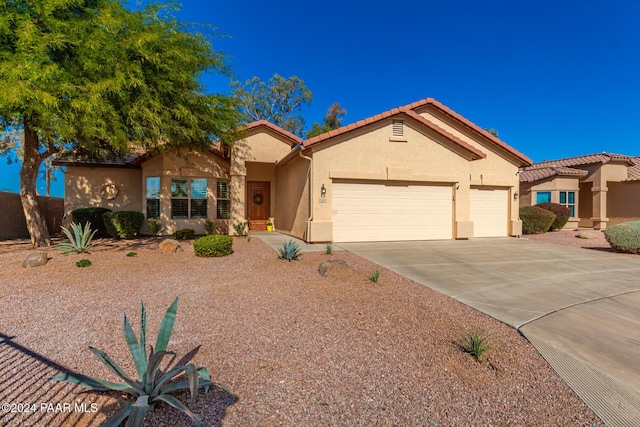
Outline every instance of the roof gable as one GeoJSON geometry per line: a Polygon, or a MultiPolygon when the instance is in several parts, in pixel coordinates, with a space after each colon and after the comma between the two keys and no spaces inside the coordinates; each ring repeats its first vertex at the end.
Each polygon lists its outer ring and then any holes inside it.
{"type": "Polygon", "coordinates": [[[284,138],[288,144],[292,147],[298,144],[302,144],[302,139],[296,135],[276,125],[265,120],[260,120],[248,124],[239,129],[242,132],[246,132],[257,131],[261,129],[267,129],[273,132],[282,138],[284,138]]]}
{"type": "Polygon", "coordinates": [[[579,168],[585,166],[599,164],[603,165],[611,162],[627,164],[627,180],[640,180],[640,157],[633,157],[611,153],[604,152],[597,153],[535,163],[520,170],[520,182],[534,182],[554,176],[570,176],[583,177],[588,175],[587,171],[579,168]]]}

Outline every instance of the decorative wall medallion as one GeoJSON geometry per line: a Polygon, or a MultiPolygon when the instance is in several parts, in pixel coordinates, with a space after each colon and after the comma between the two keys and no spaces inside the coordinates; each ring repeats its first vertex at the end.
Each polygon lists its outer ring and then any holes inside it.
{"type": "Polygon", "coordinates": [[[116,185],[111,183],[107,183],[107,184],[102,185],[99,192],[102,199],[109,200],[111,200],[116,199],[119,193],[119,190],[116,185]]]}
{"type": "Polygon", "coordinates": [[[255,193],[253,197],[253,203],[256,205],[262,205],[264,201],[264,196],[260,193],[255,193]]]}

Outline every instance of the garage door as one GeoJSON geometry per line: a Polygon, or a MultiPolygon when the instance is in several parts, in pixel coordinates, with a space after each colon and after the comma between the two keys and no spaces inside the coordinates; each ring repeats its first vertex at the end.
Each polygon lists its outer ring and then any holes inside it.
{"type": "Polygon", "coordinates": [[[453,214],[452,187],[448,185],[402,185],[375,183],[334,182],[332,186],[333,230],[333,238],[335,242],[422,240],[452,239],[452,220],[453,214]]]}
{"type": "Polygon", "coordinates": [[[470,215],[474,225],[474,237],[495,237],[508,235],[508,223],[509,219],[508,212],[508,190],[504,189],[486,189],[472,188],[470,195],[470,215]]]}

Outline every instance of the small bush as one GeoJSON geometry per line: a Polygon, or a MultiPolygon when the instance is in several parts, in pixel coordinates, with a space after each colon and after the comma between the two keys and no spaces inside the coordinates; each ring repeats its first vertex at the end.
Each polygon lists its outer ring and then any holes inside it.
{"type": "Polygon", "coordinates": [[[137,255],[137,253],[132,251],[133,252],[129,252],[125,255],[128,257],[136,257],[137,255]]]}
{"type": "Polygon", "coordinates": [[[326,247],[325,251],[327,255],[333,254],[332,253],[332,244],[330,243],[329,242],[326,246],[326,247]]]}
{"type": "Polygon", "coordinates": [[[206,220],[204,224],[204,226],[208,235],[211,235],[216,234],[217,228],[216,223],[210,220],[206,220]]]}
{"type": "Polygon", "coordinates": [[[640,254],[640,221],[632,221],[611,226],[604,230],[604,234],[607,241],[616,252],[640,254]]]}
{"type": "Polygon", "coordinates": [[[193,245],[196,256],[203,257],[220,257],[232,254],[233,252],[232,246],[233,240],[231,236],[225,235],[207,235],[196,240],[193,245]]]}
{"type": "Polygon", "coordinates": [[[96,237],[107,237],[108,235],[103,216],[104,213],[111,212],[111,210],[107,208],[97,207],[90,207],[84,208],[77,209],[71,212],[72,216],[72,221],[84,227],[86,223],[92,223],[92,230],[96,230],[96,237]]]}
{"type": "Polygon", "coordinates": [[[467,327],[466,331],[460,334],[458,341],[459,347],[464,351],[470,354],[479,362],[483,355],[491,346],[490,335],[491,334],[483,332],[476,328],[471,327],[467,327]]]}
{"type": "Polygon", "coordinates": [[[248,222],[243,222],[236,224],[233,226],[237,236],[244,236],[248,233],[246,233],[246,229],[248,225],[248,222]]]}
{"type": "Polygon", "coordinates": [[[156,219],[155,220],[151,219],[150,221],[149,219],[149,228],[151,233],[154,237],[159,235],[163,229],[162,224],[160,220],[156,219]]]}
{"type": "Polygon", "coordinates": [[[566,206],[555,203],[548,202],[534,205],[551,212],[556,215],[556,217],[549,230],[561,230],[565,226],[569,219],[571,214],[571,210],[566,206]]]}
{"type": "Polygon", "coordinates": [[[104,223],[110,236],[114,238],[123,239],[132,239],[137,238],[144,221],[144,216],[141,212],[133,211],[120,211],[118,212],[108,212],[103,214],[104,223]]]}
{"type": "Polygon", "coordinates": [[[291,240],[284,243],[282,247],[278,249],[279,255],[279,259],[290,261],[294,260],[298,260],[301,255],[301,251],[299,247],[295,241],[291,240]]]}
{"type": "Polygon", "coordinates": [[[375,269],[371,274],[369,277],[369,280],[377,284],[379,280],[380,276],[380,271],[379,269],[375,269]]]}
{"type": "Polygon", "coordinates": [[[181,229],[176,231],[173,233],[173,237],[178,240],[190,240],[194,238],[195,234],[195,230],[194,229],[184,228],[186,229],[181,229]]]}
{"type": "Polygon", "coordinates": [[[551,212],[536,206],[527,206],[520,208],[519,214],[522,221],[523,234],[535,234],[544,233],[549,230],[555,219],[555,214],[551,212]]]}
{"type": "Polygon", "coordinates": [[[88,259],[82,259],[78,261],[77,260],[76,265],[78,267],[87,267],[92,265],[92,262],[88,259]]]}

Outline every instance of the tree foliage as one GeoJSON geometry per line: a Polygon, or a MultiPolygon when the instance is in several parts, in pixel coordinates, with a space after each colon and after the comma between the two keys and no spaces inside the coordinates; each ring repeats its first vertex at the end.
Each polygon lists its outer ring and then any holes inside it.
{"type": "Polygon", "coordinates": [[[343,117],[348,113],[339,103],[334,103],[329,107],[321,125],[315,121],[312,127],[307,133],[306,137],[311,138],[322,133],[324,133],[342,126],[342,121],[343,117]]]}
{"type": "Polygon", "coordinates": [[[246,81],[243,86],[238,82],[231,82],[235,97],[246,122],[251,122],[261,120],[266,120],[301,137],[304,126],[304,117],[299,113],[303,106],[312,103],[312,92],[308,90],[303,80],[296,76],[285,78],[276,73],[267,83],[256,77],[246,81]]]}
{"type": "Polygon", "coordinates": [[[191,27],[173,16],[175,7],[153,3],[141,10],[129,10],[118,0],[45,0],[31,1],[11,0],[0,5],[0,132],[4,133],[19,126],[24,131],[23,160],[20,173],[22,202],[33,245],[49,246],[49,237],[35,199],[35,183],[41,162],[55,153],[70,149],[82,153],[100,154],[106,151],[125,152],[136,146],[146,149],[167,149],[184,144],[207,145],[212,135],[230,141],[229,131],[237,127],[237,108],[232,99],[221,95],[206,95],[198,77],[207,70],[225,72],[224,56],[212,49],[210,33],[194,32],[191,27]]]}

